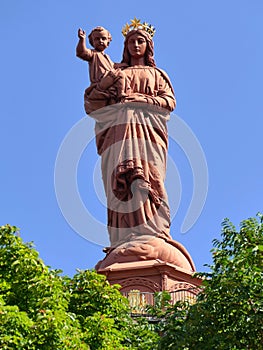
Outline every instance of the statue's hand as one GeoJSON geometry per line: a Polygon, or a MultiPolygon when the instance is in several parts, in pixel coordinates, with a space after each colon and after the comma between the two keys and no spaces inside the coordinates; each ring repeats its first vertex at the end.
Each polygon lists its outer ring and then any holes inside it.
{"type": "Polygon", "coordinates": [[[147,97],[143,94],[138,93],[134,93],[126,97],[125,98],[123,101],[124,103],[127,102],[140,102],[147,103],[148,101],[147,102],[147,97]]]}
{"type": "Polygon", "coordinates": [[[86,35],[85,31],[80,28],[78,30],[78,37],[81,39],[86,39],[86,35]]]}

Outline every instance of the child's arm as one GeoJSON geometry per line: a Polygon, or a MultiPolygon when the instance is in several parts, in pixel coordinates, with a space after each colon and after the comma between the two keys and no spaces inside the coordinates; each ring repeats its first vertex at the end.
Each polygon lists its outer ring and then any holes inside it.
{"type": "Polygon", "coordinates": [[[80,28],[78,31],[79,42],[78,43],[76,49],[76,56],[84,60],[89,61],[91,61],[90,60],[92,56],[92,51],[86,47],[86,35],[85,31],[80,28]]]}
{"type": "Polygon", "coordinates": [[[114,63],[114,67],[115,69],[122,68],[120,69],[124,68],[127,68],[128,66],[128,64],[124,63],[114,63]]]}

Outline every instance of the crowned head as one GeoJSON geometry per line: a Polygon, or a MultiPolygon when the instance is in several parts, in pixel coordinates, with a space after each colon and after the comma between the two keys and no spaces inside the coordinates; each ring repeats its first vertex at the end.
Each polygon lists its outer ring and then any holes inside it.
{"type": "Polygon", "coordinates": [[[147,45],[145,55],[145,64],[148,66],[155,67],[156,65],[154,59],[154,44],[152,39],[155,29],[151,26],[152,30],[150,32],[146,30],[145,31],[146,25],[142,26],[141,22],[135,18],[135,19],[131,21],[133,23],[130,25],[126,24],[126,25],[122,31],[122,32],[125,37],[123,54],[122,63],[126,63],[126,64],[130,65],[131,61],[131,56],[128,47],[128,43],[131,37],[135,35],[136,34],[144,37],[146,41],[147,45]],[[128,28],[129,25],[129,30],[128,28]]]}
{"type": "Polygon", "coordinates": [[[128,22],[122,29],[122,34],[126,37],[129,32],[131,31],[138,30],[142,30],[146,32],[151,38],[154,36],[156,30],[155,29],[152,25],[146,22],[141,22],[139,18],[138,20],[136,17],[131,21],[130,25],[128,22]]]}

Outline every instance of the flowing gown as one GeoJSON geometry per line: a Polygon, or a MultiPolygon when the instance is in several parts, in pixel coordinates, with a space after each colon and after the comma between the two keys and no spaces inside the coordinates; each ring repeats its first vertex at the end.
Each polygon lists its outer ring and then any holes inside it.
{"type": "Polygon", "coordinates": [[[108,229],[112,248],[116,247],[123,243],[133,240],[138,240],[142,237],[158,237],[170,240],[170,217],[168,200],[164,185],[166,170],[166,163],[168,143],[167,124],[171,112],[175,106],[175,100],[171,84],[165,72],[157,68],[145,66],[133,66],[124,69],[127,79],[127,94],[136,94],[145,98],[145,102],[127,102],[113,104],[95,111],[89,114],[96,120],[95,132],[98,153],[101,157],[102,176],[107,200],[108,222],[108,229]]]}

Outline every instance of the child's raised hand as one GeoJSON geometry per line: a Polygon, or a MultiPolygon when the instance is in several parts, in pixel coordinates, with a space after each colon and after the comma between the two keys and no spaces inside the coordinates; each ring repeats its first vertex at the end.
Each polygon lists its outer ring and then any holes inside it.
{"type": "Polygon", "coordinates": [[[78,30],[78,37],[81,39],[86,39],[86,35],[85,31],[80,28],[78,30]]]}

